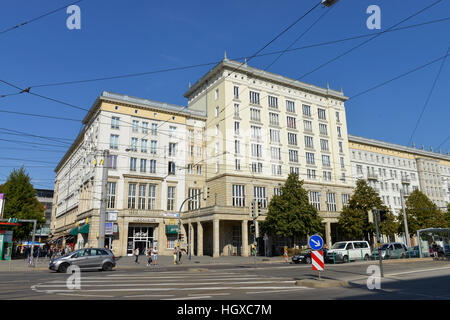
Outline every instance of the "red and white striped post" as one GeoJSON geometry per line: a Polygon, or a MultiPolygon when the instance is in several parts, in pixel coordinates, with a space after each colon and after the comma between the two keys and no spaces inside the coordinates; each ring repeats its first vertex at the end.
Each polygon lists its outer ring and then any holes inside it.
{"type": "Polygon", "coordinates": [[[321,279],[320,276],[320,271],[323,271],[324,269],[324,264],[323,251],[321,250],[312,250],[311,252],[312,270],[315,270],[319,272],[319,280],[321,279]]]}

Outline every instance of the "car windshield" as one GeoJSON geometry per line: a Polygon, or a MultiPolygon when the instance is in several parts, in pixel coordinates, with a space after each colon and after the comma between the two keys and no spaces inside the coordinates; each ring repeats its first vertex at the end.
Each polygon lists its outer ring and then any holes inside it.
{"type": "Polygon", "coordinates": [[[380,249],[382,250],[386,250],[389,246],[389,244],[383,244],[380,249]]]}
{"type": "Polygon", "coordinates": [[[346,242],[337,242],[339,243],[335,243],[332,247],[332,249],[344,249],[346,246],[346,242]]]}

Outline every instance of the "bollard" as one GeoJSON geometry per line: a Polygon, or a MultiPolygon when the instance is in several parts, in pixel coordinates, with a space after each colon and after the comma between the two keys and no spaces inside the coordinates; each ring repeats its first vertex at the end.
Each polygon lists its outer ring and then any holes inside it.
{"type": "Polygon", "coordinates": [[[398,259],[400,259],[400,255],[399,250],[398,248],[397,251],[398,259]]]}
{"type": "Polygon", "coordinates": [[[333,252],[333,264],[335,264],[335,252],[333,252]]]}
{"type": "Polygon", "coordinates": [[[361,248],[361,260],[364,260],[363,255],[363,250],[361,248]]]}
{"type": "Polygon", "coordinates": [[[408,248],[408,254],[409,258],[411,258],[411,254],[409,246],[408,248]]]}
{"type": "Polygon", "coordinates": [[[348,263],[350,263],[350,261],[349,250],[347,250],[348,263]]]}

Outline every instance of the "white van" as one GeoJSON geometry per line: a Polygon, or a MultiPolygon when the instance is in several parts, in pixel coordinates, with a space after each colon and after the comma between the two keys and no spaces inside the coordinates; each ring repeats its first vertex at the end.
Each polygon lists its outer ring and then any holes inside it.
{"type": "Polygon", "coordinates": [[[330,250],[327,251],[326,261],[332,263],[337,261],[345,263],[350,261],[361,260],[369,260],[371,253],[370,247],[368,241],[341,241],[343,242],[338,242],[333,245],[330,250]]]}

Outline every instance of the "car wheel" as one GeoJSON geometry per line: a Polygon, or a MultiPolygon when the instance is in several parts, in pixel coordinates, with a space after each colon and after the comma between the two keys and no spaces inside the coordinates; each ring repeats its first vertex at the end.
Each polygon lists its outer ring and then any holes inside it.
{"type": "Polygon", "coordinates": [[[107,262],[103,264],[102,269],[104,271],[111,271],[113,267],[111,263],[109,262],[107,262]]]}
{"type": "Polygon", "coordinates": [[[69,264],[65,263],[64,263],[60,265],[58,269],[58,272],[65,273],[66,273],[69,266],[69,264]]]}
{"type": "Polygon", "coordinates": [[[311,258],[309,257],[307,257],[305,262],[307,263],[305,264],[311,264],[311,258]]]}
{"type": "Polygon", "coordinates": [[[368,261],[370,258],[368,254],[366,254],[364,258],[365,261],[368,261]]]}

